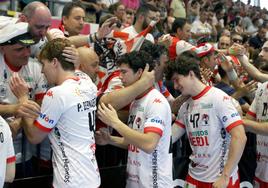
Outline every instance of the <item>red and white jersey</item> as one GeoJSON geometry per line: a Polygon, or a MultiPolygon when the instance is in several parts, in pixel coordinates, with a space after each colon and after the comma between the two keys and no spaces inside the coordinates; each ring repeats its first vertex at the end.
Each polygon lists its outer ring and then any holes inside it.
{"type": "Polygon", "coordinates": [[[100,186],[100,177],[95,155],[95,140],[94,136],[97,88],[90,79],[79,79],[77,76],[66,80],[60,85],[49,89],[44,98],[42,103],[40,115],[34,123],[34,125],[44,131],[49,132],[49,137],[53,153],[52,159],[53,165],[53,187],[74,188],[72,187],[86,188],[90,187],[95,188],[100,186]]]}
{"type": "MultiPolygon", "coordinates": [[[[129,35],[129,39],[131,39],[135,37],[139,34],[135,29],[133,25],[132,25],[128,27],[127,27],[122,30],[122,32],[128,33],[129,35]]],[[[153,35],[150,33],[148,33],[145,38],[146,39],[153,43],[155,43],[153,35]]]]}
{"type": "Polygon", "coordinates": [[[12,136],[9,126],[1,116],[0,117],[0,187],[3,187],[5,179],[6,171],[6,165],[9,163],[15,162],[16,158],[15,159],[14,149],[13,145],[12,136]]]}
{"type": "MultiPolygon", "coordinates": [[[[206,86],[204,90],[198,95],[188,99],[182,106],[179,111],[175,124],[186,129],[190,144],[192,149],[192,153],[190,157],[191,161],[189,165],[189,175],[195,179],[204,182],[215,182],[222,172],[228,156],[229,148],[231,137],[229,131],[236,126],[242,124],[242,120],[233,103],[231,97],[222,91],[214,87],[206,86]]],[[[234,181],[237,179],[237,166],[232,173],[232,177],[234,181]]]]}
{"type": "Polygon", "coordinates": [[[133,145],[128,146],[127,181],[127,188],[143,188],[154,187],[163,188],[172,187],[172,166],[171,135],[171,110],[169,104],[163,95],[156,90],[157,89],[152,89],[145,95],[138,99],[137,99],[131,104],[128,122],[128,126],[137,131],[144,133],[153,132],[160,135],[161,137],[157,146],[154,151],[150,154],[146,153],[140,149],[133,145]]]}
{"type": "MultiPolygon", "coordinates": [[[[268,118],[268,112],[267,114],[268,104],[268,81],[260,85],[259,85],[259,86],[255,94],[255,97],[249,109],[248,114],[252,116],[257,120],[255,121],[263,122],[267,122],[268,118]]],[[[255,172],[255,176],[261,180],[265,182],[268,182],[268,136],[258,135],[257,136],[257,167],[255,172]]]]}
{"type": "MultiPolygon", "coordinates": [[[[28,59],[28,64],[19,68],[14,67],[10,63],[5,60],[4,56],[0,52],[0,104],[17,104],[17,99],[10,89],[9,84],[10,78],[13,73],[18,73],[20,77],[22,77],[27,83],[29,87],[29,95],[30,99],[37,100],[42,99],[46,92],[47,88],[47,82],[45,76],[41,72],[41,68],[42,70],[41,64],[37,61],[31,58],[28,59]]],[[[25,139],[24,145],[24,149],[25,153],[22,152],[22,142],[23,136],[21,130],[14,140],[14,144],[16,156],[16,163],[21,163],[24,157],[26,161],[32,157],[34,146],[32,145],[25,139]]],[[[9,117],[3,117],[5,119],[9,117]]]]}
{"type": "Polygon", "coordinates": [[[13,104],[17,103],[17,99],[10,89],[9,84],[10,78],[15,72],[26,81],[29,87],[29,92],[30,98],[35,100],[42,99],[46,92],[47,88],[47,82],[44,76],[41,72],[42,66],[41,68],[41,64],[37,61],[31,58],[29,58],[28,64],[18,69],[7,62],[1,53],[0,54],[0,89],[0,103],[9,104],[13,104]]]}

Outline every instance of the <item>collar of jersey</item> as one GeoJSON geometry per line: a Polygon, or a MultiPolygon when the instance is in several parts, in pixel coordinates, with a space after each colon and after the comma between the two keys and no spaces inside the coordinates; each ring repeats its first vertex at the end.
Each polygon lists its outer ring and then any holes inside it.
{"type": "Polygon", "coordinates": [[[142,98],[147,95],[150,91],[154,89],[154,87],[151,87],[149,90],[142,95],[134,99],[137,100],[138,100],[142,98]]]}
{"type": "Polygon", "coordinates": [[[14,72],[18,72],[21,68],[23,66],[17,67],[8,62],[4,54],[4,61],[5,63],[9,68],[11,70],[14,72]]]}
{"type": "Polygon", "coordinates": [[[193,100],[196,100],[200,98],[208,92],[211,88],[211,86],[207,86],[197,95],[192,97],[193,100]]]}

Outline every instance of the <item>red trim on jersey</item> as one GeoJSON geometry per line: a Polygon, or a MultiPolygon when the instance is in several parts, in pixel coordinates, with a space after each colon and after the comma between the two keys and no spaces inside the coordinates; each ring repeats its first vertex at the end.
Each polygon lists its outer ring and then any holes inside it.
{"type": "Polygon", "coordinates": [[[173,122],[178,126],[184,129],[185,129],[186,126],[180,122],[178,121],[173,122]]]}
{"type": "Polygon", "coordinates": [[[7,158],[6,163],[11,163],[16,161],[16,157],[14,156],[7,158]]]}
{"type": "Polygon", "coordinates": [[[169,56],[170,60],[174,60],[177,56],[176,51],[177,42],[181,40],[180,39],[176,37],[172,36],[172,42],[170,46],[169,47],[169,56]]]}
{"type": "Polygon", "coordinates": [[[154,89],[152,86],[148,91],[144,93],[140,96],[136,97],[135,100],[138,100],[142,98],[147,95],[150,91],[154,89]]]}
{"type": "Polygon", "coordinates": [[[45,132],[49,132],[53,129],[47,128],[42,125],[36,120],[35,120],[33,124],[35,125],[33,126],[35,126],[41,130],[45,132]]]}
{"type": "Polygon", "coordinates": [[[207,86],[197,95],[192,97],[193,100],[196,100],[200,98],[208,92],[211,88],[211,86],[207,86]]]}
{"type": "Polygon", "coordinates": [[[265,182],[260,179],[259,178],[255,176],[254,179],[254,180],[259,186],[257,187],[262,188],[267,188],[268,186],[268,182],[265,182]]]}
{"type": "Polygon", "coordinates": [[[144,133],[152,132],[160,135],[161,137],[163,133],[164,132],[160,129],[155,127],[145,127],[144,129],[144,133]]]}
{"type": "Polygon", "coordinates": [[[102,86],[99,90],[98,95],[99,95],[105,91],[106,90],[107,90],[109,83],[113,78],[121,76],[120,75],[120,70],[117,70],[113,72],[107,77],[102,85],[102,86]]]}
{"type": "Polygon", "coordinates": [[[253,111],[248,111],[247,114],[255,118],[256,118],[256,113],[252,112],[253,111]]]}
{"type": "Polygon", "coordinates": [[[4,61],[5,63],[9,68],[11,70],[14,72],[18,72],[22,67],[22,66],[17,67],[8,62],[5,55],[4,56],[4,61]]]}
{"type": "Polygon", "coordinates": [[[239,125],[243,125],[243,121],[241,120],[237,120],[239,121],[236,121],[232,123],[229,125],[228,126],[226,129],[229,133],[231,129],[239,125]]]}
{"type": "Polygon", "coordinates": [[[40,93],[35,95],[35,100],[42,100],[44,97],[46,93],[40,93]]]}

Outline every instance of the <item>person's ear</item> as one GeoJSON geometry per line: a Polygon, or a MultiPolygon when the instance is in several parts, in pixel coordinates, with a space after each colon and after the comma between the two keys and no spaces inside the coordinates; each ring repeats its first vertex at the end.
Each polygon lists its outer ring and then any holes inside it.
{"type": "Polygon", "coordinates": [[[23,22],[27,22],[28,20],[26,16],[27,15],[24,15],[23,13],[19,15],[19,21],[23,22]]]}
{"type": "Polygon", "coordinates": [[[54,67],[57,67],[59,63],[58,59],[57,58],[53,58],[51,63],[52,63],[54,67]]]}

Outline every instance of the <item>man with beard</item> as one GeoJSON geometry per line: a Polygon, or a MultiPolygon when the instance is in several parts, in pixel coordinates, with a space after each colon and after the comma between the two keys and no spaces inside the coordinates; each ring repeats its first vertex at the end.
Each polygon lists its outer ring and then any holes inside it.
{"type": "MultiPolygon", "coordinates": [[[[237,53],[243,55],[238,56],[239,60],[241,63],[241,64],[248,73],[250,77],[251,77],[257,81],[261,82],[265,82],[268,81],[268,74],[262,72],[258,69],[252,64],[249,61],[248,57],[246,55],[241,54],[243,53],[243,51],[245,51],[243,46],[237,45],[236,44],[236,49],[237,53]]],[[[259,57],[262,62],[266,62],[268,65],[268,41],[266,42],[265,42],[259,55],[259,57]]]]}
{"type": "MultiPolygon", "coordinates": [[[[146,4],[142,6],[137,10],[135,20],[136,18],[135,24],[124,29],[121,31],[127,33],[130,35],[129,38],[133,38],[146,28],[147,28],[151,21],[153,20],[157,21],[156,13],[158,10],[157,8],[152,5],[148,4],[146,4]]],[[[153,43],[154,43],[154,38],[152,34],[148,33],[145,38],[153,43]]]]}

